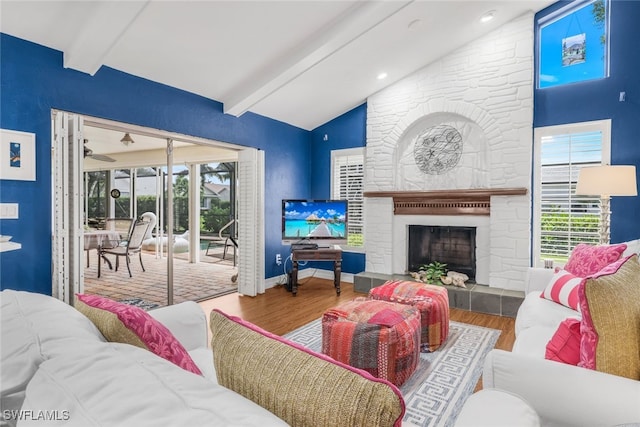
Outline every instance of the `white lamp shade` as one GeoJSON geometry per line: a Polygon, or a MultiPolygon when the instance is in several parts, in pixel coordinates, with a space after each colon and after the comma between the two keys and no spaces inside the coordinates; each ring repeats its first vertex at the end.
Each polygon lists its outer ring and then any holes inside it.
{"type": "Polygon", "coordinates": [[[619,165],[602,165],[604,166],[585,167],[580,170],[576,190],[576,195],[597,195],[602,197],[615,196],[637,196],[636,170],[635,166],[619,165]]]}

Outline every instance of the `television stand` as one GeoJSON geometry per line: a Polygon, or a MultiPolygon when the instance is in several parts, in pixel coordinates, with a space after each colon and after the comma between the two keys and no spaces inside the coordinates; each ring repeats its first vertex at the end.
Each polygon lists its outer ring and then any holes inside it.
{"type": "Polygon", "coordinates": [[[318,245],[316,243],[304,242],[297,242],[299,243],[295,243],[291,244],[291,250],[294,251],[299,250],[303,250],[318,249],[318,245]]]}
{"type": "Polygon", "coordinates": [[[342,252],[340,249],[322,248],[315,249],[292,249],[292,262],[293,266],[292,271],[292,281],[291,291],[294,297],[297,294],[298,261],[333,261],[334,265],[334,285],[337,296],[340,296],[341,289],[340,288],[341,265],[342,259],[342,252]]]}

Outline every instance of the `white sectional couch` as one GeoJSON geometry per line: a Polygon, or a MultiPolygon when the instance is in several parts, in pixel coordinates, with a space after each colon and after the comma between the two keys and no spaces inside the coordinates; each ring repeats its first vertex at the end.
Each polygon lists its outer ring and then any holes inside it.
{"type": "Polygon", "coordinates": [[[0,292],[1,308],[1,367],[0,372],[1,404],[0,425],[37,426],[201,426],[208,425],[231,426],[283,426],[287,424],[267,410],[238,394],[217,384],[211,352],[207,347],[207,328],[205,314],[196,303],[190,302],[150,311],[152,315],[164,324],[183,345],[202,372],[203,376],[191,373],[143,349],[126,344],[108,342],[90,320],[71,306],[45,295],[9,290],[0,292]]]}
{"type": "Polygon", "coordinates": [[[79,310],[49,296],[5,289],[0,294],[0,406],[0,426],[51,426],[108,427],[257,426],[262,427],[292,425],[303,427],[332,427],[343,425],[375,427],[400,426],[405,409],[401,392],[390,383],[302,348],[237,318],[214,311],[211,318],[213,352],[207,345],[209,328],[204,311],[193,301],[148,311],[160,326],[143,313],[145,334],[159,339],[145,348],[119,342],[114,331],[126,334],[117,324],[122,319],[110,313],[90,312],[78,302],[79,310]],[[166,355],[177,348],[184,349],[203,375],[192,373],[156,354],[166,355]],[[320,378],[310,382],[310,372],[320,378]],[[162,324],[169,330],[168,334],[161,333],[162,324]],[[288,370],[287,363],[297,368],[288,370]]]}
{"type": "Polygon", "coordinates": [[[486,359],[483,374],[483,387],[489,389],[493,388],[513,393],[521,397],[534,408],[544,426],[603,426],[640,425],[640,382],[625,378],[545,359],[545,348],[562,321],[569,317],[580,318],[579,312],[540,297],[540,293],[544,290],[554,273],[552,269],[531,268],[525,286],[526,296],[517,314],[515,330],[516,338],[512,352],[492,350],[486,359]]]}

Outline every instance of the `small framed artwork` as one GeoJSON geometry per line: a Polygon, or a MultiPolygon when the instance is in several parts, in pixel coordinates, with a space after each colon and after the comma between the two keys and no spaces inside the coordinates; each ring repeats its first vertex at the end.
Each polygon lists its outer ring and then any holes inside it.
{"type": "Polygon", "coordinates": [[[0,179],[7,180],[19,180],[36,181],[35,133],[0,129],[1,136],[0,147],[0,179]]]}
{"type": "Polygon", "coordinates": [[[586,60],[586,34],[584,33],[562,39],[562,66],[564,67],[584,63],[586,60]]]}

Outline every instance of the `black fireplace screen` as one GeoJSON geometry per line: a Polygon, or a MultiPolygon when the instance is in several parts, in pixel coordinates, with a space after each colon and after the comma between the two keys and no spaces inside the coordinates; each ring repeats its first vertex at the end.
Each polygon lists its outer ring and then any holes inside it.
{"type": "Polygon", "coordinates": [[[447,264],[447,270],[454,271],[466,274],[471,281],[475,281],[476,269],[476,227],[468,227],[432,226],[408,225],[408,271],[417,271],[421,266],[435,261],[447,264]]]}

